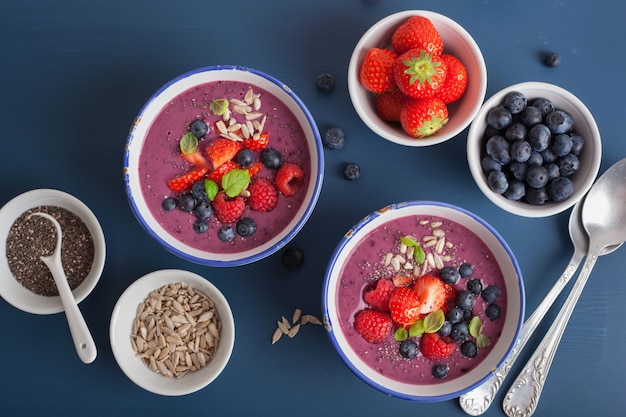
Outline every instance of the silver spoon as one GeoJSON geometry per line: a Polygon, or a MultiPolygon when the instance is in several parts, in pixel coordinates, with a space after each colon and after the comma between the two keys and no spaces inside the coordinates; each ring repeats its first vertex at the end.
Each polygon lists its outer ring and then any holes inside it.
{"type": "Polygon", "coordinates": [[[626,158],[611,167],[598,179],[589,192],[582,207],[582,215],[583,223],[589,237],[589,248],[582,269],[556,319],[508,392],[503,402],[503,408],[507,416],[530,417],[535,411],[551,365],[562,336],[572,313],[595,263],[605,248],[626,242],[626,158]]]}
{"type": "Polygon", "coordinates": [[[48,256],[41,256],[40,258],[48,267],[55,281],[66,316],[75,347],[79,357],[84,363],[88,364],[94,361],[97,355],[97,351],[95,343],[73,295],[62,265],[61,258],[62,229],[58,221],[52,216],[46,213],[37,212],[30,215],[42,216],[52,222],[56,229],[57,235],[57,239],[56,246],[52,255],[48,256]]]}
{"type": "MultiPolygon", "coordinates": [[[[502,384],[526,344],[559,295],[578,268],[588,249],[588,238],[582,223],[581,213],[582,199],[572,209],[569,220],[569,232],[574,248],[574,253],[563,273],[558,279],[532,314],[523,324],[519,337],[510,354],[500,367],[493,372],[490,377],[479,386],[460,397],[460,406],[467,414],[476,416],[482,414],[489,408],[502,384]]],[[[622,245],[620,244],[607,247],[603,250],[602,255],[612,252],[622,245]]]]}

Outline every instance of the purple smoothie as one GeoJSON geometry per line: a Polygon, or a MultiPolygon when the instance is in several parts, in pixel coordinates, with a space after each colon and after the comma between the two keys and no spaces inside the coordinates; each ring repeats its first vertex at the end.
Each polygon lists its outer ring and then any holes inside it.
{"type": "MultiPolygon", "coordinates": [[[[203,84],[190,88],[174,98],[163,108],[150,127],[142,148],[139,160],[139,174],[143,185],[142,192],[148,208],[164,229],[183,243],[200,250],[216,253],[231,253],[249,250],[269,241],[285,229],[302,205],[307,191],[311,162],[304,131],[296,117],[286,105],[274,95],[259,87],[242,82],[218,81],[203,84]],[[242,99],[250,88],[261,97],[261,107],[258,111],[268,117],[263,128],[270,136],[269,146],[281,152],[284,162],[296,163],[304,170],[305,176],[302,188],[294,196],[286,197],[279,193],[277,205],[271,212],[263,213],[246,209],[242,217],[253,217],[257,226],[256,234],[246,238],[239,236],[227,243],[220,241],[217,236],[217,230],[222,226],[214,216],[209,221],[209,231],[197,234],[191,227],[195,220],[194,215],[177,210],[166,212],[160,207],[163,199],[174,194],[167,186],[167,182],[190,171],[194,168],[180,156],[180,139],[187,131],[192,120],[202,119],[210,129],[208,135],[199,141],[199,149],[203,150],[212,140],[220,137],[215,125],[222,117],[212,113],[208,105],[215,99],[242,99]]],[[[273,179],[274,170],[264,168],[256,175],[273,179]]],[[[233,113],[233,117],[243,121],[242,116],[233,113]]],[[[255,159],[259,160],[259,152],[255,151],[255,159]]]]}
{"type": "MultiPolygon", "coordinates": [[[[352,348],[368,366],[391,379],[410,384],[430,384],[450,381],[476,367],[485,357],[496,343],[501,333],[507,306],[504,279],[491,251],[475,234],[463,226],[443,218],[427,216],[407,216],[389,221],[367,234],[348,256],[340,274],[341,278],[337,291],[337,310],[342,331],[352,348]],[[484,348],[479,348],[477,356],[470,358],[463,356],[457,343],[455,352],[449,357],[436,362],[449,364],[449,374],[443,379],[434,378],[431,371],[434,363],[419,354],[412,359],[404,359],[399,352],[399,343],[394,339],[393,330],[382,343],[375,344],[365,341],[355,330],[353,326],[355,314],[361,310],[368,307],[363,298],[365,291],[373,286],[378,279],[388,279],[398,273],[384,261],[388,253],[396,254],[401,253],[399,237],[410,235],[417,238],[426,253],[435,253],[435,246],[429,246],[423,238],[432,236],[435,229],[444,230],[446,244],[440,255],[445,265],[457,267],[463,263],[470,263],[474,268],[472,278],[480,278],[484,286],[496,284],[503,292],[496,302],[502,308],[502,315],[498,320],[490,321],[485,315],[486,303],[477,295],[473,314],[479,316],[483,324],[483,334],[489,338],[491,344],[484,348]]],[[[438,275],[438,268],[427,266],[420,269],[420,275],[438,275]]],[[[466,289],[466,283],[469,278],[461,278],[454,288],[459,290],[466,289]]]]}

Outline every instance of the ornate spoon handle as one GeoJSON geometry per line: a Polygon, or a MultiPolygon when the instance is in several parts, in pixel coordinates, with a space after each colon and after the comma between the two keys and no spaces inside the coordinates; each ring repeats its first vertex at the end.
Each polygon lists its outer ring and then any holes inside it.
{"type": "Polygon", "coordinates": [[[510,417],[530,417],[535,411],[550,368],[567,324],[595,264],[598,258],[597,254],[589,254],[583,267],[557,317],[517,378],[504,398],[503,405],[504,412],[510,417]]]}
{"type": "Polygon", "coordinates": [[[494,371],[489,378],[480,385],[471,391],[462,395],[459,400],[461,408],[468,414],[475,416],[483,414],[489,407],[493,401],[504,380],[526,344],[553,303],[576,271],[584,256],[584,251],[576,249],[570,261],[565,270],[549,291],[533,313],[525,322],[522,327],[518,340],[511,351],[508,357],[499,368],[494,371]]]}

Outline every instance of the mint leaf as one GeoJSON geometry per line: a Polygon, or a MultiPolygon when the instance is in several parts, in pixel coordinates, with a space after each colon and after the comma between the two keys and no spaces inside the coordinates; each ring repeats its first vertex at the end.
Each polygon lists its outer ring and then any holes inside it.
{"type": "Polygon", "coordinates": [[[423,319],[419,319],[410,326],[408,333],[410,337],[414,337],[423,334],[425,330],[424,321],[423,319]]]}
{"type": "Polygon", "coordinates": [[[210,201],[213,201],[215,197],[219,190],[219,188],[216,182],[212,180],[208,179],[205,179],[204,186],[205,190],[210,201]]]}
{"type": "Polygon", "coordinates": [[[394,336],[394,338],[395,340],[400,342],[407,339],[408,335],[408,333],[406,329],[402,327],[400,327],[395,331],[394,336]]]}
{"type": "Polygon", "coordinates": [[[422,247],[418,244],[417,245],[416,243],[414,252],[413,257],[416,263],[421,265],[425,262],[426,256],[426,255],[422,247]]]}
{"type": "Polygon", "coordinates": [[[400,238],[400,242],[405,244],[407,246],[414,246],[418,245],[418,242],[413,239],[414,238],[407,236],[405,236],[400,238]]]}
{"type": "Polygon", "coordinates": [[[224,191],[228,196],[232,198],[240,194],[245,188],[248,184],[250,180],[250,176],[248,170],[238,169],[233,169],[225,174],[222,178],[222,187],[224,191]]]}
{"type": "Polygon", "coordinates": [[[225,113],[228,108],[229,102],[227,99],[216,99],[211,101],[210,105],[210,109],[212,113],[216,115],[221,116],[225,113]]]}
{"type": "Polygon", "coordinates": [[[482,333],[482,323],[479,317],[478,316],[474,316],[470,321],[469,325],[469,329],[470,335],[476,338],[478,338],[482,333]]]}
{"type": "Polygon", "coordinates": [[[188,132],[184,135],[183,135],[180,141],[180,149],[182,153],[186,155],[191,154],[197,151],[198,147],[198,141],[196,137],[190,132],[188,132]]]}
{"type": "Polygon", "coordinates": [[[484,334],[480,334],[477,339],[476,341],[478,349],[479,348],[484,348],[488,346],[489,346],[490,342],[489,338],[485,335],[484,334]]]}
{"type": "Polygon", "coordinates": [[[437,310],[428,314],[424,319],[424,331],[427,333],[434,333],[438,331],[443,326],[445,319],[445,315],[442,310],[437,310]]]}

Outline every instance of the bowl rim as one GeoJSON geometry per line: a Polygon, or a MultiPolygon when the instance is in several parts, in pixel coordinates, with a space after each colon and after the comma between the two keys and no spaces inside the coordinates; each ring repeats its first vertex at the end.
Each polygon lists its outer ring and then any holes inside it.
{"type": "MultiPolygon", "coordinates": [[[[69,210],[81,219],[87,227],[92,237],[94,245],[94,258],[91,270],[80,285],[75,288],[72,292],[77,304],[83,301],[93,290],[101,278],[104,267],[106,255],[106,243],[103,230],[97,218],[88,206],[76,197],[63,191],[52,189],[42,188],[27,191],[12,198],[0,210],[0,253],[6,254],[6,238],[10,229],[17,218],[29,209],[44,205],[60,207],[69,210]]],[[[8,303],[25,312],[42,315],[54,314],[65,311],[60,296],[45,296],[39,295],[22,286],[14,277],[10,270],[5,256],[3,256],[0,266],[0,294],[8,303]]]]}
{"type": "Polygon", "coordinates": [[[517,260],[512,250],[500,234],[487,222],[475,214],[463,208],[448,203],[428,200],[413,200],[388,205],[367,215],[354,225],[340,240],[331,256],[325,272],[322,294],[322,311],[326,330],[333,346],[346,366],[358,377],[372,387],[390,396],[420,402],[432,402],[448,400],[459,396],[479,386],[493,374],[504,362],[509,356],[515,347],[521,331],[524,320],[526,298],[522,273],[517,260]],[[491,369],[469,386],[430,396],[400,392],[385,386],[371,378],[359,369],[365,369],[369,366],[361,362],[359,367],[351,361],[341,347],[336,333],[342,333],[341,324],[333,322],[333,318],[338,314],[331,314],[332,309],[336,310],[333,300],[329,299],[329,294],[335,293],[331,286],[336,286],[337,282],[332,279],[333,272],[338,266],[338,258],[342,252],[353,238],[361,233],[369,233],[374,228],[386,223],[384,216],[393,211],[410,210],[415,207],[430,207],[440,210],[456,212],[476,223],[486,231],[500,246],[506,254],[507,262],[514,271],[517,277],[516,284],[511,286],[517,289],[518,301],[520,309],[515,315],[515,327],[512,331],[511,339],[504,350],[504,354],[491,369]],[[336,332],[332,329],[335,325],[339,328],[336,332]]]}
{"type": "Polygon", "coordinates": [[[461,25],[449,17],[433,11],[416,9],[396,12],[377,21],[362,35],[352,52],[348,68],[348,85],[349,95],[354,108],[361,119],[375,134],[391,142],[401,145],[413,147],[425,147],[442,143],[455,137],[468,127],[476,116],[485,98],[487,87],[487,69],[483,54],[473,36],[461,25]],[[368,42],[370,37],[378,31],[380,27],[392,23],[400,24],[403,20],[415,15],[419,15],[445,23],[463,36],[472,52],[476,56],[480,71],[481,86],[478,93],[480,97],[473,105],[466,123],[460,125],[455,129],[451,129],[428,137],[417,139],[410,139],[391,135],[368,117],[357,97],[363,88],[358,81],[358,66],[361,52],[368,42]]]}
{"type": "Polygon", "coordinates": [[[484,102],[476,117],[471,124],[468,132],[467,149],[467,159],[470,171],[476,183],[484,195],[493,203],[502,209],[514,214],[525,217],[534,218],[546,217],[558,214],[570,208],[587,193],[593,184],[599,172],[602,155],[602,144],[600,132],[594,117],[585,104],[571,92],[555,84],[537,81],[525,81],[508,86],[496,92],[484,102]],[[510,200],[503,196],[495,193],[488,187],[480,162],[480,157],[482,150],[480,146],[486,122],[481,116],[485,116],[489,109],[499,104],[504,96],[511,91],[523,91],[528,89],[545,91],[547,95],[559,97],[568,102],[579,111],[586,121],[593,139],[585,138],[589,142],[597,142],[600,146],[594,146],[593,154],[589,156],[591,172],[586,173],[580,185],[571,197],[561,202],[549,202],[543,205],[532,205],[522,202],[510,200]]]}
{"type": "MultiPolygon", "coordinates": [[[[304,103],[287,85],[271,75],[250,67],[235,65],[215,65],[197,68],[181,74],[167,82],[154,93],[141,108],[133,123],[127,138],[124,153],[124,167],[123,171],[125,190],[130,207],[135,217],[144,230],[167,250],[185,260],[206,266],[227,267],[239,266],[255,262],[271,255],[279,250],[295,237],[304,226],[313,212],[320,195],[324,176],[324,153],[320,133],[313,116],[304,103]],[[311,177],[304,203],[298,212],[302,216],[294,223],[290,223],[291,229],[287,229],[270,240],[271,244],[266,243],[247,251],[241,256],[236,254],[215,253],[211,259],[202,255],[211,253],[194,249],[176,240],[170,242],[160,235],[168,236],[168,232],[160,227],[156,231],[143,216],[137,201],[143,200],[143,195],[138,196],[134,195],[132,184],[137,175],[133,170],[132,145],[139,141],[143,145],[143,138],[137,139],[135,135],[136,127],[147,110],[161,95],[167,93],[168,89],[193,77],[201,77],[205,74],[216,72],[240,75],[247,74],[258,80],[262,80],[290,99],[299,111],[306,124],[302,123],[302,127],[306,134],[312,138],[314,143],[309,143],[309,149],[316,151],[311,153],[311,177]]],[[[202,83],[216,81],[216,79],[201,81],[202,83]]],[[[255,85],[255,80],[249,82],[255,85]]]]}
{"type": "Polygon", "coordinates": [[[109,333],[110,345],[116,362],[125,375],[138,386],[153,393],[166,396],[177,396],[189,394],[204,388],[214,381],[223,371],[229,362],[234,347],[235,337],[235,323],[231,308],[224,294],[211,282],[200,275],[189,271],[178,269],[163,269],[150,272],[137,279],[126,288],[117,301],[110,316],[109,333]],[[214,301],[222,323],[220,339],[217,351],[206,367],[193,373],[188,374],[191,378],[184,379],[168,378],[154,372],[146,366],[136,357],[131,345],[130,339],[132,324],[134,320],[137,306],[149,295],[150,291],[157,289],[164,285],[182,282],[202,292],[214,301]],[[231,330],[224,333],[224,329],[231,330]]]}

